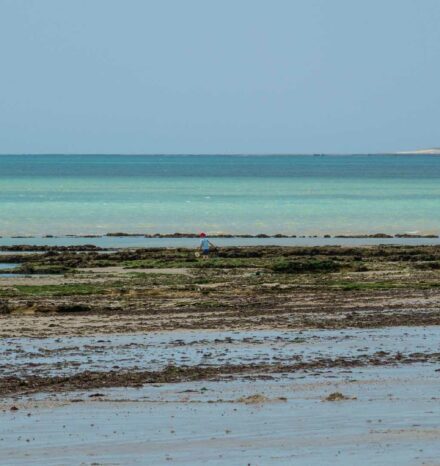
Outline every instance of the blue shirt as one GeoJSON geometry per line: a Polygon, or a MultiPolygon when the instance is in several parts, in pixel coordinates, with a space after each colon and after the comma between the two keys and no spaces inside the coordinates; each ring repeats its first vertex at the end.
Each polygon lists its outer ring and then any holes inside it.
{"type": "Polygon", "coordinates": [[[202,238],[200,242],[200,244],[201,248],[205,251],[209,250],[209,242],[208,238],[202,238]]]}

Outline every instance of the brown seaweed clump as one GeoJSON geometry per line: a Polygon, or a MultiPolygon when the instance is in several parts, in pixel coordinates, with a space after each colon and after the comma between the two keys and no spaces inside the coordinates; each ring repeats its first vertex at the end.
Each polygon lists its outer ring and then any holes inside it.
{"type": "Polygon", "coordinates": [[[334,392],[325,397],[323,401],[337,401],[354,400],[358,398],[354,397],[350,397],[345,395],[340,392],[334,392]]]}

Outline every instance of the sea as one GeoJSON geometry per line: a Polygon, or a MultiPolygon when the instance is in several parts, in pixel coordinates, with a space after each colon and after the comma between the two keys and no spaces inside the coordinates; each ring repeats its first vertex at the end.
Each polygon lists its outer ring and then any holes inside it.
{"type": "Polygon", "coordinates": [[[184,155],[0,155],[0,235],[4,237],[35,235],[102,235],[115,232],[151,234],[157,233],[194,232],[241,234],[327,235],[389,233],[440,234],[440,157],[427,155],[184,155]]]}

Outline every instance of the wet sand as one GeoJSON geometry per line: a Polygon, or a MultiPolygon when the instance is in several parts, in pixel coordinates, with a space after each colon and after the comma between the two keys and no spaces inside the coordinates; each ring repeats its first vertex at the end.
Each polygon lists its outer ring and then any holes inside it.
{"type": "Polygon", "coordinates": [[[438,464],[438,441],[440,434],[438,384],[438,374],[431,365],[422,365],[344,370],[320,373],[280,375],[273,380],[250,380],[243,378],[225,381],[146,385],[137,389],[101,389],[97,391],[80,391],[3,401],[0,406],[0,455],[6,463],[12,465],[24,464],[45,465],[68,464],[170,464],[213,465],[236,464],[269,465],[302,464],[313,465],[336,464],[395,465],[438,464]],[[333,392],[341,392],[346,399],[339,401],[326,401],[333,392]]]}

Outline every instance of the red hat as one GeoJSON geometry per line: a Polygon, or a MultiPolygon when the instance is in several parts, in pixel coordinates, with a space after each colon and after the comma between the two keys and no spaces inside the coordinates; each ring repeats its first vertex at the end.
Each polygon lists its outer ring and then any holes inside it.
{"type": "Polygon", "coordinates": [[[206,235],[203,231],[201,234],[200,232],[200,237],[206,237],[206,235]]]}

